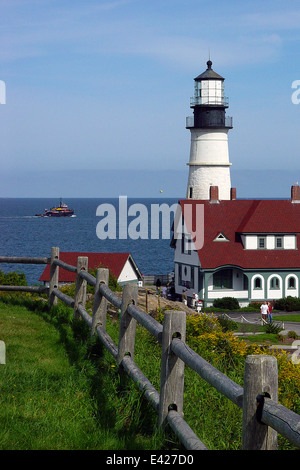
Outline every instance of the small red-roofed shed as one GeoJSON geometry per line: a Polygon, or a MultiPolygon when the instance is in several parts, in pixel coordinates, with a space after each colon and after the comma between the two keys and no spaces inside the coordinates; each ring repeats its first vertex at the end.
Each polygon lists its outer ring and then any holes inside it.
{"type": "MultiPolygon", "coordinates": [[[[80,256],[88,257],[88,269],[94,269],[100,267],[106,267],[115,277],[120,285],[130,282],[137,282],[142,281],[142,275],[130,253],[102,253],[80,252],[60,252],[59,259],[65,263],[77,267],[77,258],[80,256]]],[[[60,267],[59,270],[59,284],[73,283],[76,279],[76,274],[60,267]]],[[[49,283],[50,275],[50,265],[47,265],[39,280],[45,284],[49,283]]]]}

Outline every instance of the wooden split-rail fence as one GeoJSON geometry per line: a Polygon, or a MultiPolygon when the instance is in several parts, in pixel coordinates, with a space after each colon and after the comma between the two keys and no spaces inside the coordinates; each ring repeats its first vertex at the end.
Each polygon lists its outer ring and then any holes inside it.
{"type": "Polygon", "coordinates": [[[41,286],[0,286],[1,291],[47,292],[49,296],[49,306],[56,304],[58,299],[74,309],[74,318],[82,318],[90,328],[92,335],[96,335],[121,367],[136,384],[158,414],[158,426],[163,427],[169,424],[187,450],[208,450],[183,418],[184,366],[189,366],[207,382],[236,405],[243,410],[242,425],[242,449],[247,450],[277,450],[277,433],[285,437],[293,446],[300,448],[300,416],[277,402],[278,394],[278,373],[277,360],[274,356],[260,355],[250,355],[245,359],[244,387],[240,386],[207,362],[189,347],[185,342],[186,313],[179,311],[165,311],[163,326],[137,306],[138,286],[134,284],[124,285],[122,299],[115,295],[108,287],[109,270],[102,268],[98,268],[96,278],[88,272],[88,257],[78,257],[77,266],[71,266],[59,259],[59,248],[55,247],[51,249],[51,258],[0,257],[0,263],[17,263],[50,264],[50,280],[49,287],[41,286]],[[162,346],[160,394],[148,379],[134,362],[134,352],[136,321],[146,328],[162,346]],[[107,301],[121,311],[118,347],[113,341],[106,330],[107,301]],[[75,300],[59,290],[59,267],[77,274],[76,279],[75,300]],[[95,287],[95,292],[92,316],[85,309],[87,283],[95,287]]]}

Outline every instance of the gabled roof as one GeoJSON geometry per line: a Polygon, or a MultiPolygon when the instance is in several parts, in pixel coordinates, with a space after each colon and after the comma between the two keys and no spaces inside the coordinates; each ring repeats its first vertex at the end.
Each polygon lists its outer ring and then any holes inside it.
{"type": "Polygon", "coordinates": [[[194,215],[196,204],[204,204],[204,246],[197,251],[202,269],[215,269],[220,266],[231,265],[252,269],[300,268],[300,253],[299,249],[265,250],[244,249],[241,236],[242,233],[281,234],[297,234],[297,246],[300,247],[300,204],[292,203],[290,199],[286,200],[237,200],[221,201],[217,204],[213,204],[209,201],[179,200],[184,215],[184,206],[192,203],[194,215]],[[219,243],[214,241],[221,231],[230,241],[225,243],[219,243]]]}
{"type": "MultiPolygon", "coordinates": [[[[80,256],[84,256],[88,257],[88,269],[93,269],[99,267],[105,267],[109,269],[114,276],[118,279],[127,261],[129,260],[137,274],[139,280],[142,276],[135,263],[130,253],[89,253],[83,252],[60,252],[59,259],[68,264],[73,266],[77,266],[77,258],[80,256]]],[[[68,271],[60,267],[59,270],[59,282],[75,282],[76,278],[76,273],[68,271]]],[[[50,265],[47,266],[38,281],[49,282],[50,276],[50,265]]]]}
{"type": "Polygon", "coordinates": [[[195,78],[193,79],[196,81],[215,79],[224,81],[224,78],[220,75],[215,72],[211,67],[212,66],[212,62],[210,61],[211,60],[207,61],[207,67],[206,71],[201,74],[195,78]]]}
{"type": "Polygon", "coordinates": [[[229,241],[229,239],[221,232],[215,237],[214,241],[229,241]]]}

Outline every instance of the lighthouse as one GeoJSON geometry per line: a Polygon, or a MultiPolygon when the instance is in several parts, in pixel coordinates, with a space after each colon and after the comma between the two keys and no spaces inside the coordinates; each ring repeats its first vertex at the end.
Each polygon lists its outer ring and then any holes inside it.
{"type": "Polygon", "coordinates": [[[190,158],[188,164],[189,172],[186,199],[208,200],[212,199],[216,201],[221,200],[227,200],[231,199],[231,188],[230,167],[228,145],[228,133],[232,126],[232,118],[225,115],[228,107],[228,99],[224,95],[224,78],[215,72],[212,68],[212,61],[208,60],[206,70],[194,79],[194,97],[191,98],[190,106],[193,111],[193,116],[186,117],[186,127],[191,133],[190,158]]]}

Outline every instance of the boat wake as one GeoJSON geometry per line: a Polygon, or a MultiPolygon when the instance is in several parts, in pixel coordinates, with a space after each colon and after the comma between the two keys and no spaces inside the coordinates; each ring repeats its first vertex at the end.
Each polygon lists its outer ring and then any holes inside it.
{"type": "Polygon", "coordinates": [[[28,215],[30,216],[0,216],[0,220],[3,219],[22,219],[26,218],[30,219],[33,218],[33,219],[38,217],[36,216],[28,215]]]}

